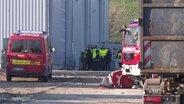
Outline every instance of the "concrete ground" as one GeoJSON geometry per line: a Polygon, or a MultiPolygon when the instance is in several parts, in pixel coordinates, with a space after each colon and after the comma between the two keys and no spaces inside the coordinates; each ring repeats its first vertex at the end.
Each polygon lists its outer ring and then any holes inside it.
{"type": "Polygon", "coordinates": [[[138,88],[139,89],[126,89],[118,88],[120,89],[114,88],[109,89],[107,88],[99,88],[98,86],[104,77],[111,73],[110,71],[86,71],[64,70],[53,70],[53,78],[47,82],[42,82],[40,81],[36,78],[13,78],[12,82],[7,82],[5,79],[5,75],[1,70],[0,73],[0,104],[141,104],[142,98],[142,89],[138,88]]]}

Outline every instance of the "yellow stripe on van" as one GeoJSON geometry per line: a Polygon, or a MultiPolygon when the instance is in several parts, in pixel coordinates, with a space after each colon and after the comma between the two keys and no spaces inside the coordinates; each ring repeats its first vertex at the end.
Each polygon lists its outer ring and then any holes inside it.
{"type": "Polygon", "coordinates": [[[34,64],[35,65],[40,65],[40,62],[35,61],[34,64]]]}
{"type": "Polygon", "coordinates": [[[30,65],[31,63],[31,61],[29,60],[12,60],[12,64],[17,65],[30,65]]]}

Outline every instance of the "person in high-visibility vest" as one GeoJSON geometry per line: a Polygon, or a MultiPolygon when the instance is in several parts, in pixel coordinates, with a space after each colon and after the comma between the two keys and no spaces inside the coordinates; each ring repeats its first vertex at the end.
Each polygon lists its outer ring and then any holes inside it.
{"type": "Polygon", "coordinates": [[[92,57],[91,48],[89,44],[87,49],[86,47],[85,53],[86,65],[88,70],[91,69],[92,59],[92,57]]]}
{"type": "Polygon", "coordinates": [[[92,56],[92,66],[94,70],[98,69],[99,65],[98,64],[100,58],[99,55],[99,50],[97,49],[97,45],[93,46],[93,49],[91,50],[92,56]]]}
{"type": "Polygon", "coordinates": [[[100,52],[99,55],[100,53],[100,58],[104,58],[105,57],[108,50],[108,49],[105,48],[103,44],[101,50],[100,48],[100,52]]]}
{"type": "Polygon", "coordinates": [[[122,65],[122,50],[119,50],[118,53],[117,57],[118,55],[118,64],[121,69],[122,65]]]}
{"type": "Polygon", "coordinates": [[[91,51],[93,60],[96,59],[100,58],[99,57],[99,50],[97,49],[97,45],[95,45],[91,51]]]}
{"type": "Polygon", "coordinates": [[[102,65],[101,63],[102,67],[102,69],[105,70],[106,62],[104,59],[104,58],[106,55],[108,50],[104,47],[104,46],[103,44],[99,52],[102,65]]]}
{"type": "Polygon", "coordinates": [[[110,67],[111,60],[112,56],[112,53],[110,49],[108,49],[108,50],[105,57],[105,69],[107,70],[111,70],[110,67]]]}

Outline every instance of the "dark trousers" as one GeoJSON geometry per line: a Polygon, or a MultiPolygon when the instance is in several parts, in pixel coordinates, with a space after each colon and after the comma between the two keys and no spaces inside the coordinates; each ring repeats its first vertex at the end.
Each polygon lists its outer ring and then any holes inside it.
{"type": "Polygon", "coordinates": [[[122,67],[122,63],[118,63],[119,67],[121,68],[122,67]]]}
{"type": "Polygon", "coordinates": [[[87,69],[90,70],[92,66],[92,59],[87,59],[87,69]]]}
{"type": "Polygon", "coordinates": [[[101,66],[102,70],[106,70],[106,62],[103,57],[102,59],[101,57],[101,66]]]}
{"type": "Polygon", "coordinates": [[[100,70],[101,68],[101,60],[99,59],[93,59],[92,64],[92,69],[95,70],[100,70]]]}
{"type": "Polygon", "coordinates": [[[106,63],[106,68],[104,69],[109,70],[110,70],[110,62],[108,60],[106,63]]]}

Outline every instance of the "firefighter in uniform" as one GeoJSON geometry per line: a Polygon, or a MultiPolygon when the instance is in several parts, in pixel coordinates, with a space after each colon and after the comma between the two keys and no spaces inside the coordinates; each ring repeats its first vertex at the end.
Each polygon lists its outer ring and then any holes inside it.
{"type": "Polygon", "coordinates": [[[100,58],[99,57],[99,49],[98,51],[96,44],[91,51],[93,60],[96,59],[100,58]]]}
{"type": "Polygon", "coordinates": [[[122,65],[122,50],[119,50],[118,53],[117,57],[118,55],[118,64],[121,69],[122,65]]]}
{"type": "Polygon", "coordinates": [[[93,66],[92,67],[96,69],[97,67],[98,69],[99,64],[98,66],[99,56],[99,50],[97,49],[97,45],[95,45],[91,51],[92,55],[92,64],[93,66]]]}
{"type": "Polygon", "coordinates": [[[92,61],[92,57],[91,48],[89,44],[87,49],[86,47],[85,55],[86,61],[86,66],[88,70],[91,69],[92,61]]]}
{"type": "Polygon", "coordinates": [[[109,48],[105,57],[105,61],[106,61],[105,65],[105,69],[108,70],[110,70],[110,64],[112,56],[112,53],[110,49],[109,48]]]}
{"type": "Polygon", "coordinates": [[[102,69],[105,70],[106,66],[106,64],[107,64],[105,59],[104,59],[106,55],[108,50],[103,46],[105,45],[102,45],[102,46],[99,53],[100,53],[100,60],[102,69]]]}

